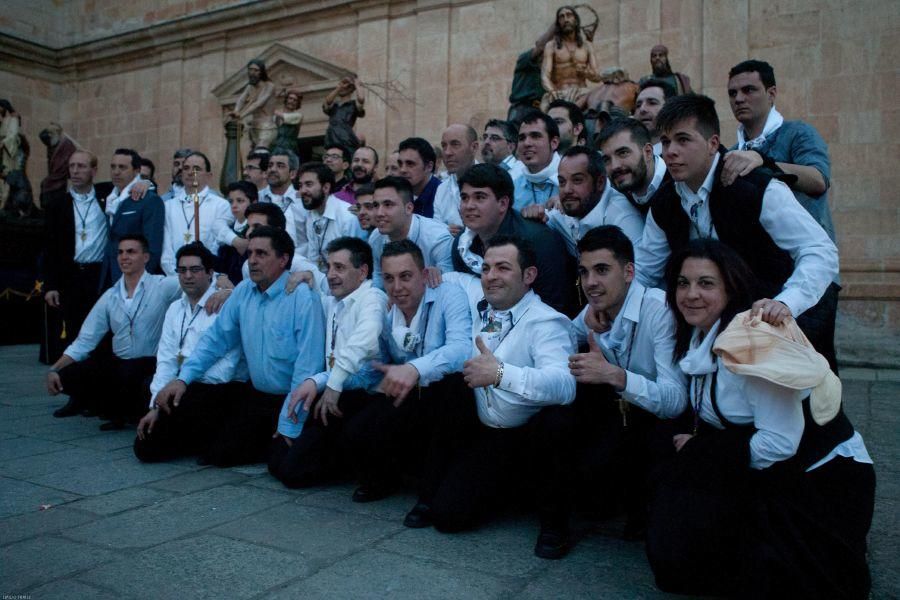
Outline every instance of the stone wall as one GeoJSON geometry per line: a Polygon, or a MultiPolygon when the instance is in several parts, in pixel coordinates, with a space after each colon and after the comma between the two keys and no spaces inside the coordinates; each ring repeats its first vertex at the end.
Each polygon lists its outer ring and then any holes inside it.
{"type": "MultiPolygon", "coordinates": [[[[346,0],[284,2],[280,0],[168,0],[145,6],[104,0],[62,2],[9,0],[0,23],[0,86],[25,118],[25,132],[36,147],[28,168],[35,184],[45,171],[42,149],[36,135],[48,120],[59,120],[78,141],[105,159],[116,146],[131,146],[157,163],[160,183],[169,180],[169,158],[174,148],[187,145],[207,149],[217,165],[224,151],[220,107],[210,91],[274,42],[356,72],[367,82],[393,81],[403,87],[410,99],[393,98],[391,108],[370,97],[367,116],[357,127],[381,153],[412,133],[437,141],[442,128],[451,122],[467,122],[479,127],[488,117],[504,115],[514,59],[551,23],[558,4],[534,0],[346,0]]],[[[900,126],[897,107],[898,75],[893,57],[900,9],[894,0],[591,0],[600,18],[594,45],[601,66],[622,65],[636,79],[649,70],[649,48],[656,43],[667,44],[674,69],[690,74],[695,88],[718,100],[725,143],[732,144],[736,125],[728,110],[726,88],[728,67],[751,56],[773,63],[779,83],[778,107],[787,117],[805,119],[817,127],[830,146],[833,178],[830,199],[840,242],[844,288],[841,307],[846,332],[866,327],[866,342],[884,340],[857,356],[862,361],[873,352],[891,360],[900,358],[897,341],[900,324],[900,253],[896,172],[900,126]]]]}

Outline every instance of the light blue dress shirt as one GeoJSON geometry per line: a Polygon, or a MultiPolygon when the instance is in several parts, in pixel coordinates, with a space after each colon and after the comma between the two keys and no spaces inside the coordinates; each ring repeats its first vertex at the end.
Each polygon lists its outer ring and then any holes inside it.
{"type": "MultiPolygon", "coordinates": [[[[452,253],[453,236],[449,232],[447,226],[432,219],[414,213],[408,234],[408,238],[419,247],[422,252],[426,267],[438,267],[442,273],[453,272],[452,253]]],[[[379,289],[383,289],[381,270],[381,256],[384,245],[390,241],[387,236],[374,229],[370,234],[368,241],[373,251],[373,282],[379,289]]]]}
{"type": "Polygon", "coordinates": [[[188,384],[198,380],[219,358],[240,345],[246,359],[251,381],[255,389],[270,394],[288,394],[306,379],[321,371],[324,365],[325,328],[321,302],[317,294],[304,285],[298,286],[292,294],[286,294],[284,289],[289,273],[284,273],[264,291],[260,291],[257,285],[249,280],[242,281],[223,306],[217,319],[201,338],[190,357],[181,368],[179,379],[188,384]]]}
{"type": "MultiPolygon", "coordinates": [[[[469,358],[471,343],[471,316],[466,295],[460,286],[445,282],[436,288],[426,288],[423,301],[424,330],[419,333],[424,335],[423,343],[417,352],[407,352],[396,343],[391,334],[392,326],[392,312],[387,312],[382,337],[382,345],[394,364],[411,363],[420,374],[419,384],[424,387],[442,379],[446,375],[461,371],[464,361],[469,358]]],[[[392,310],[398,310],[395,306],[392,310]]]]}
{"type": "Polygon", "coordinates": [[[513,206],[515,210],[519,211],[528,206],[534,204],[545,205],[550,197],[559,195],[558,181],[556,177],[548,178],[539,183],[534,183],[528,180],[523,174],[514,180],[514,202],[513,206]]]}

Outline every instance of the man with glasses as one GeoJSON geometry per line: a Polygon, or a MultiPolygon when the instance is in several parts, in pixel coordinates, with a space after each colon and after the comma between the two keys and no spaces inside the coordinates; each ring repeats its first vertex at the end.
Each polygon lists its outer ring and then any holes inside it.
{"type": "Polygon", "coordinates": [[[254,184],[259,192],[268,186],[267,175],[270,154],[266,151],[258,150],[254,150],[248,156],[242,170],[242,180],[250,182],[254,184]]]}
{"type": "Polygon", "coordinates": [[[335,181],[334,190],[340,190],[349,182],[347,174],[352,158],[350,150],[341,146],[329,146],[325,148],[322,162],[333,172],[335,181]]]}
{"type": "Polygon", "coordinates": [[[498,166],[509,173],[514,182],[525,170],[524,164],[515,157],[518,137],[518,129],[510,122],[497,119],[492,119],[487,122],[482,136],[481,153],[482,162],[498,166]]]}

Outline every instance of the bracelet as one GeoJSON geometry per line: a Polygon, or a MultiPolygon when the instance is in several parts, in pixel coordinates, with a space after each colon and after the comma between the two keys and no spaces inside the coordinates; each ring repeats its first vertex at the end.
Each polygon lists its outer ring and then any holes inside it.
{"type": "Polygon", "coordinates": [[[496,377],[494,384],[494,388],[499,388],[503,377],[504,371],[504,362],[498,362],[497,372],[496,377]]]}

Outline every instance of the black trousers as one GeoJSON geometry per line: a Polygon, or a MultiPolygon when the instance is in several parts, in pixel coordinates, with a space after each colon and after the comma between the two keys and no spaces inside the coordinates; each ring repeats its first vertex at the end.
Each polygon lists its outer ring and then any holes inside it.
{"type": "Polygon", "coordinates": [[[376,402],[383,401],[383,396],[369,394],[363,390],[344,390],[340,395],[338,406],[344,417],[329,415],[327,426],[310,415],[305,422],[300,435],[288,445],[283,436],[279,436],[272,442],[269,457],[269,472],[289,488],[300,488],[319,484],[340,474],[349,465],[347,432],[359,428],[357,421],[364,422],[370,418],[366,413],[376,402]]]}
{"type": "Polygon", "coordinates": [[[214,466],[228,466],[258,462],[264,459],[277,422],[277,416],[283,402],[283,396],[263,393],[242,381],[216,385],[199,383],[189,385],[178,406],[172,408],[171,414],[160,411],[159,418],[151,434],[144,439],[135,439],[134,451],[137,458],[144,462],[159,462],[186,455],[198,455],[214,466]]]}
{"type": "Polygon", "coordinates": [[[84,406],[91,409],[102,417],[114,420],[137,421],[146,411],[145,397],[143,390],[155,372],[156,364],[156,357],[144,357],[133,359],[122,359],[114,355],[93,355],[82,361],[74,363],[60,370],[59,374],[64,392],[84,406]]]}
{"type": "Polygon", "coordinates": [[[60,309],[48,308],[46,337],[47,343],[47,363],[52,364],[61,356],[67,345],[76,339],[83,323],[91,309],[99,298],[98,288],[102,263],[75,264],[73,271],[58,291],[60,295],[60,309]],[[61,337],[65,331],[65,338],[61,337]]]}
{"type": "Polygon", "coordinates": [[[826,290],[819,302],[796,318],[797,323],[815,349],[827,359],[832,370],[838,375],[838,369],[834,342],[838,299],[838,294],[841,288],[837,284],[832,282],[826,290]]]}
{"type": "Polygon", "coordinates": [[[566,411],[541,411],[522,426],[508,429],[487,427],[478,418],[473,394],[470,390],[467,396],[460,396],[443,407],[448,410],[438,422],[420,500],[431,506],[434,525],[439,531],[454,532],[473,527],[499,509],[515,495],[535,503],[543,525],[563,526],[570,509],[571,489],[570,469],[563,468],[571,458],[571,435],[566,435],[566,427],[546,427],[546,419],[554,420],[566,411]]]}
{"type": "Polygon", "coordinates": [[[423,468],[436,421],[443,414],[439,407],[451,399],[457,399],[468,390],[460,373],[454,373],[426,387],[413,390],[399,406],[395,406],[393,399],[382,395],[374,396],[360,414],[348,424],[344,436],[346,452],[357,473],[360,483],[366,485],[389,485],[396,482],[402,474],[419,474],[423,468]]]}

